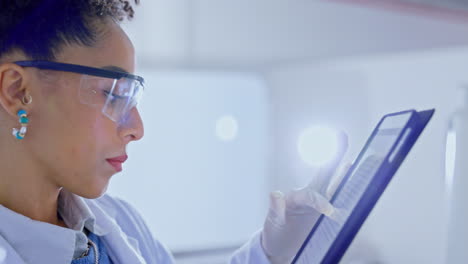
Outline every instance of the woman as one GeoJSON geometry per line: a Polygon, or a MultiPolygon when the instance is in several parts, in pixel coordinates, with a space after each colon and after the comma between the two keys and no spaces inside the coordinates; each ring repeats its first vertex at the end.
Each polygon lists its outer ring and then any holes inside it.
{"type": "MultiPolygon", "coordinates": [[[[141,139],[144,133],[142,121],[136,106],[143,90],[144,81],[142,77],[133,74],[135,67],[135,52],[131,42],[118,23],[125,18],[132,18],[134,13],[131,3],[121,0],[24,0],[18,1],[0,0],[0,45],[0,263],[45,263],[49,264],[82,263],[173,263],[172,255],[152,235],[141,217],[128,203],[105,194],[112,175],[122,170],[122,163],[127,159],[126,146],[131,142],[141,139]]],[[[333,210],[324,199],[316,199],[316,193],[306,188],[299,196],[297,191],[285,196],[277,192],[272,195],[272,205],[263,229],[232,257],[231,263],[284,263],[290,260],[319,214],[313,207],[329,213],[333,210]],[[300,207],[308,210],[303,216],[292,219],[287,214],[300,207]]]]}

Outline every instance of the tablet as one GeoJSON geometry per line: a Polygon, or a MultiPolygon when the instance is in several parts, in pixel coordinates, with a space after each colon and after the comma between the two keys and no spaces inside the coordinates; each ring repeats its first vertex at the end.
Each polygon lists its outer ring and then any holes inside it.
{"type": "Polygon", "coordinates": [[[331,202],[337,210],[331,217],[321,216],[308,235],[295,257],[292,263],[305,263],[309,264],[320,263],[338,263],[386,187],[431,118],[435,109],[418,112],[413,110],[385,115],[380,121],[374,130],[352,166],[346,174],[336,192],[332,197],[331,202]]]}

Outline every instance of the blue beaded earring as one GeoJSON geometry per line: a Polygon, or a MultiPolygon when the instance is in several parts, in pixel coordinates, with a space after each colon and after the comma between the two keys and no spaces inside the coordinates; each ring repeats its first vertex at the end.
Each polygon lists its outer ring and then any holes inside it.
{"type": "Polygon", "coordinates": [[[15,128],[14,127],[12,132],[13,136],[20,140],[24,138],[27,131],[27,125],[29,121],[28,116],[27,118],[27,113],[25,110],[21,109],[22,110],[19,110],[17,114],[19,118],[19,121],[21,125],[21,128],[19,129],[15,128]]]}
{"type": "MultiPolygon", "coordinates": [[[[12,133],[14,137],[20,140],[24,138],[26,134],[27,130],[27,126],[29,122],[29,120],[27,116],[27,111],[23,109],[20,109],[17,113],[21,127],[20,129],[14,128],[13,127],[12,133]]],[[[28,94],[28,98],[26,101],[26,95],[22,100],[23,104],[28,105],[26,104],[30,104],[32,101],[32,97],[28,94]]]]}

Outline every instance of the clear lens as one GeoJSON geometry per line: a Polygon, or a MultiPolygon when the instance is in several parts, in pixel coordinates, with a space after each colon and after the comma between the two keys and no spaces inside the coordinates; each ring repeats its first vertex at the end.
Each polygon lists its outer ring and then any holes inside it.
{"type": "Polygon", "coordinates": [[[101,108],[104,115],[105,115],[115,122],[120,123],[126,120],[131,109],[137,105],[141,97],[143,90],[142,84],[138,81],[126,78],[114,79],[99,77],[84,75],[81,81],[81,86],[79,90],[79,94],[80,102],[89,105],[101,108]]]}

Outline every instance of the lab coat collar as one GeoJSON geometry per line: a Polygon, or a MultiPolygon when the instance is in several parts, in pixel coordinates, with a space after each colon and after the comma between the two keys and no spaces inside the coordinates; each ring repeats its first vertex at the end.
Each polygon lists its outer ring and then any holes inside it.
{"type": "MultiPolygon", "coordinates": [[[[59,195],[58,204],[58,210],[68,228],[75,230],[82,231],[86,227],[90,231],[99,236],[103,236],[109,233],[109,229],[102,226],[101,221],[97,221],[94,212],[90,208],[86,202],[93,200],[86,199],[76,195],[64,189],[63,188],[59,195]]],[[[108,214],[109,217],[114,218],[115,216],[115,211],[111,208],[107,208],[108,214]]]]}
{"type": "MultiPolygon", "coordinates": [[[[142,264],[146,264],[145,260],[142,256],[139,246],[138,240],[128,235],[121,230],[120,223],[116,222],[117,216],[115,205],[104,201],[108,201],[114,199],[106,195],[105,196],[94,200],[86,200],[86,203],[95,216],[96,222],[95,228],[106,233],[102,238],[109,255],[115,264],[125,264],[129,263],[142,264]]],[[[132,225],[136,223],[124,223],[127,225],[132,225]]]]}
{"type": "Polygon", "coordinates": [[[44,263],[57,264],[70,263],[73,257],[75,246],[75,239],[76,235],[74,230],[53,225],[48,223],[37,221],[17,213],[1,205],[0,206],[0,235],[3,239],[0,239],[0,247],[6,250],[7,259],[12,258],[17,260],[22,259],[23,261],[16,261],[11,263],[44,263]]]}
{"type": "MultiPolygon", "coordinates": [[[[14,263],[38,263],[56,264],[71,263],[74,253],[76,234],[76,230],[61,227],[47,223],[33,220],[0,205],[0,251],[5,248],[7,256],[6,260],[14,259],[14,263]]],[[[94,199],[85,199],[62,189],[60,198],[59,209],[66,224],[79,230],[84,226],[97,235],[102,236],[104,245],[115,264],[126,263],[146,263],[139,250],[137,240],[125,234],[116,221],[117,213],[112,204],[101,201],[101,199],[113,199],[109,197],[94,199]],[[74,217],[81,219],[77,221],[70,218],[74,217]],[[82,216],[91,216],[89,218],[82,216]]]]}

